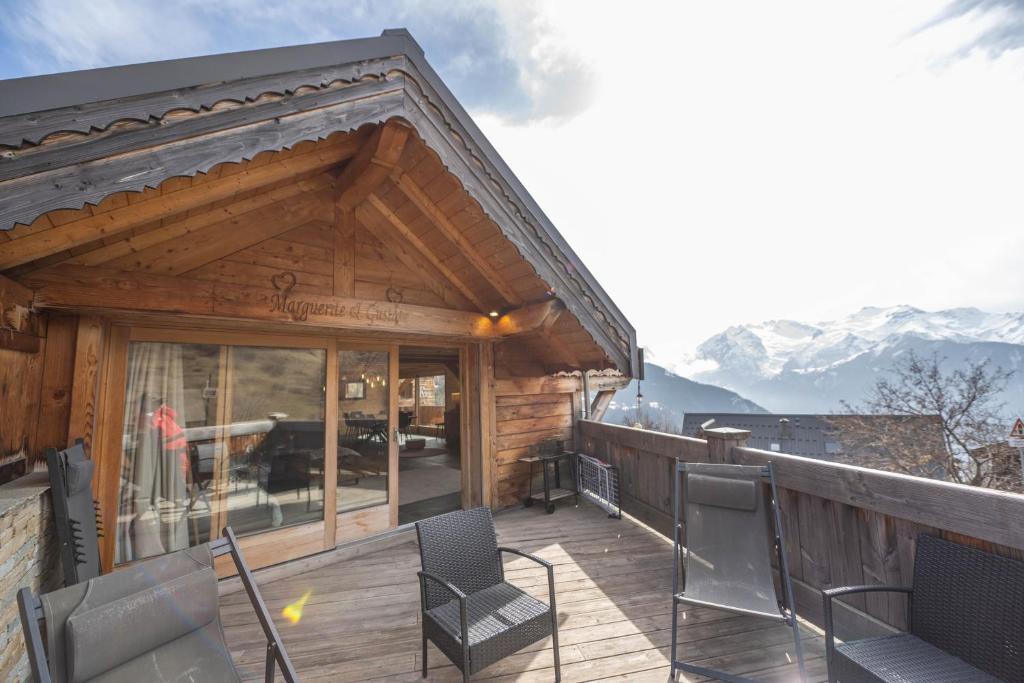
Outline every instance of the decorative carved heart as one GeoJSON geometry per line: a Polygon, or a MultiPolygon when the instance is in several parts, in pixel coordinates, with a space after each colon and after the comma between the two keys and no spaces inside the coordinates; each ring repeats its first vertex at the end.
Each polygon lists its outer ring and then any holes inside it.
{"type": "Polygon", "coordinates": [[[402,302],[403,298],[403,291],[390,287],[386,291],[386,297],[388,301],[397,304],[402,302]]]}
{"type": "Polygon", "coordinates": [[[294,287],[296,283],[296,276],[291,272],[285,271],[280,273],[276,274],[271,277],[271,283],[274,288],[280,291],[287,291],[294,287]]]}

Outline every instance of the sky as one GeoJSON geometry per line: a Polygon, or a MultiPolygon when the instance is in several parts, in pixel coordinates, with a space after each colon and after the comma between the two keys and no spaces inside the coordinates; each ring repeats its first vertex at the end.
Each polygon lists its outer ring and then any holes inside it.
{"type": "Polygon", "coordinates": [[[994,311],[1024,310],[1024,0],[944,0],[833,2],[599,2],[340,1],[171,0],[0,0],[0,78],[379,34],[384,27],[409,27],[431,62],[568,241],[637,329],[639,340],[656,358],[676,363],[703,340],[730,325],[784,318],[812,322],[840,317],[866,306],[911,305],[927,309],[973,306],[994,311]]]}

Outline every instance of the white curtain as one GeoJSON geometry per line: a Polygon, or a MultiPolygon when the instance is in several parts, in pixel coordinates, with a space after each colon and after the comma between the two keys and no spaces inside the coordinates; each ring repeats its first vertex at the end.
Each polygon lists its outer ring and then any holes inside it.
{"type": "Polygon", "coordinates": [[[184,436],[179,430],[185,427],[185,405],[182,346],[172,343],[135,342],[131,344],[128,357],[120,512],[118,521],[116,562],[127,562],[188,547],[187,508],[188,454],[184,436]]]}

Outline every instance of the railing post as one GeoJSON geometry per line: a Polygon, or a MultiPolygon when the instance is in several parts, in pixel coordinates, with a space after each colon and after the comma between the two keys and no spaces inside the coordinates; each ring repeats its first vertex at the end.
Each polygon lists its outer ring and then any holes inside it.
{"type": "Polygon", "coordinates": [[[709,463],[735,464],[732,449],[738,447],[746,447],[751,433],[747,430],[738,429],[727,427],[721,427],[703,430],[703,437],[707,440],[709,459],[709,463]]]}

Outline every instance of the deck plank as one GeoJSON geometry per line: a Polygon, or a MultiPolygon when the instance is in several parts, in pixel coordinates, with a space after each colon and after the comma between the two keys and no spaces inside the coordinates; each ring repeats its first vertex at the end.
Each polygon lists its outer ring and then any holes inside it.
{"type": "MultiPolygon", "coordinates": [[[[554,516],[537,509],[520,509],[495,515],[500,543],[533,553],[555,564],[563,681],[664,681],[668,678],[671,631],[671,544],[662,536],[627,519],[613,520],[596,508],[586,505],[560,507],[554,516]]],[[[411,542],[260,585],[298,673],[303,682],[376,683],[421,681],[419,590],[415,576],[420,564],[415,544],[411,542]],[[281,616],[283,608],[311,590],[300,622],[292,625],[281,616]]],[[[689,661],[774,683],[797,681],[790,629],[778,624],[712,609],[691,607],[680,610],[679,655],[689,661]]],[[[262,681],[265,642],[243,592],[222,597],[221,614],[228,640],[246,681],[262,681]]],[[[495,683],[553,680],[553,656],[549,639],[528,647],[475,675],[473,679],[495,683]]],[[[547,573],[526,560],[508,558],[505,578],[534,596],[547,599],[547,573]]],[[[809,628],[803,632],[810,681],[825,681],[822,638],[809,628]]],[[[432,644],[428,650],[429,682],[461,681],[461,673],[432,644]]],[[[682,675],[679,681],[696,682],[706,678],[682,675]]]]}

